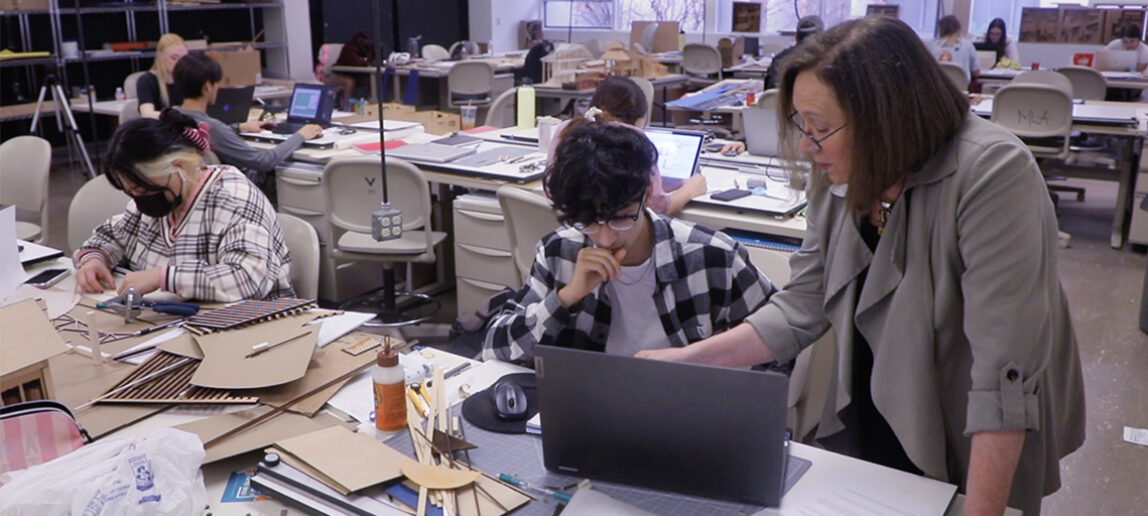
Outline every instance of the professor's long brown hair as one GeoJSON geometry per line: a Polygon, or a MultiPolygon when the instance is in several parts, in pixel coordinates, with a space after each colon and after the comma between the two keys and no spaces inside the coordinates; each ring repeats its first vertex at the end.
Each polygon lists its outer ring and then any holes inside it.
{"type": "MultiPolygon", "coordinates": [[[[788,115],[793,112],[793,91],[795,79],[800,72],[810,70],[834,92],[848,123],[852,153],[847,201],[856,213],[866,213],[879,201],[882,192],[917,170],[956,134],[969,112],[968,100],[943,74],[937,63],[913,30],[901,21],[890,17],[867,17],[840,24],[803,42],[785,60],[778,101],[778,113],[783,157],[793,162],[807,158],[798,152],[800,134],[792,128],[788,115]]],[[[826,175],[814,163],[810,179],[815,187],[826,185],[826,175]]]]}

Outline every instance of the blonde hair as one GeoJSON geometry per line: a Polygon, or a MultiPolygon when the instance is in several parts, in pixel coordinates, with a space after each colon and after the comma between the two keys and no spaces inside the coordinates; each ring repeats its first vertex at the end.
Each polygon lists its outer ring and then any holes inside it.
{"type": "Polygon", "coordinates": [[[148,162],[137,162],[135,166],[141,176],[149,179],[165,177],[177,172],[173,167],[171,163],[175,160],[180,159],[201,165],[203,164],[203,156],[194,150],[185,148],[177,148],[171,152],[162,155],[148,162]]]}
{"type": "Polygon", "coordinates": [[[170,48],[179,45],[186,46],[185,40],[177,34],[171,33],[165,33],[158,40],[156,51],[156,56],[150,71],[157,77],[161,98],[166,105],[171,105],[170,98],[167,85],[171,78],[163,63],[165,56],[170,48]]]}

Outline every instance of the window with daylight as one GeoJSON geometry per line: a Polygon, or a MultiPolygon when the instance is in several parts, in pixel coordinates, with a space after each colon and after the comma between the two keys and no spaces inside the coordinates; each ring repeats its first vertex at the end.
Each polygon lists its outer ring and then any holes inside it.
{"type": "MultiPolygon", "coordinates": [[[[733,1],[755,1],[746,0],[543,0],[545,25],[550,28],[600,28],[628,31],[633,21],[678,21],[682,30],[689,33],[714,32],[726,33],[732,30],[733,1]],[[715,8],[710,11],[714,19],[707,19],[706,2],[715,3],[715,8]]],[[[938,0],[897,1],[863,0],[757,0],[762,6],[762,33],[777,33],[794,30],[800,17],[810,15],[819,15],[827,27],[864,15],[869,4],[900,4],[900,18],[925,37],[933,36],[936,20],[943,14],[939,12],[938,0]]],[[[1013,0],[1009,2],[995,2],[979,0],[983,4],[1038,4],[1049,0],[1013,0]]]]}

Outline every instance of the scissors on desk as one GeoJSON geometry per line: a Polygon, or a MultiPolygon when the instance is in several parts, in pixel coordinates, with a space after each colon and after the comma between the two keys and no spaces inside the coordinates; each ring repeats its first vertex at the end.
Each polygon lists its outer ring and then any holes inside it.
{"type": "Polygon", "coordinates": [[[161,313],[165,313],[184,317],[194,315],[199,311],[199,305],[195,303],[176,301],[157,301],[145,299],[133,288],[129,288],[123,294],[102,302],[97,303],[97,308],[108,309],[123,315],[125,323],[131,321],[144,309],[149,309],[161,313]]]}

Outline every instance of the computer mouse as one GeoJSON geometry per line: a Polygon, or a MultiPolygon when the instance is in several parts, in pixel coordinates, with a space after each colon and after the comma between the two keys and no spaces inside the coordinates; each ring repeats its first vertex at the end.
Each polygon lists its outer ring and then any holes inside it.
{"type": "Polygon", "coordinates": [[[735,157],[739,155],[739,152],[735,150],[727,150],[720,153],[724,156],[731,157],[735,157]]]}
{"type": "Polygon", "coordinates": [[[526,395],[522,387],[515,382],[499,380],[490,390],[491,400],[498,418],[505,421],[517,421],[525,419],[528,414],[528,403],[526,395]]]}
{"type": "Polygon", "coordinates": [[[339,128],[338,130],[338,134],[343,135],[348,135],[353,134],[357,131],[356,130],[352,128],[345,127],[343,128],[339,128]]]}

